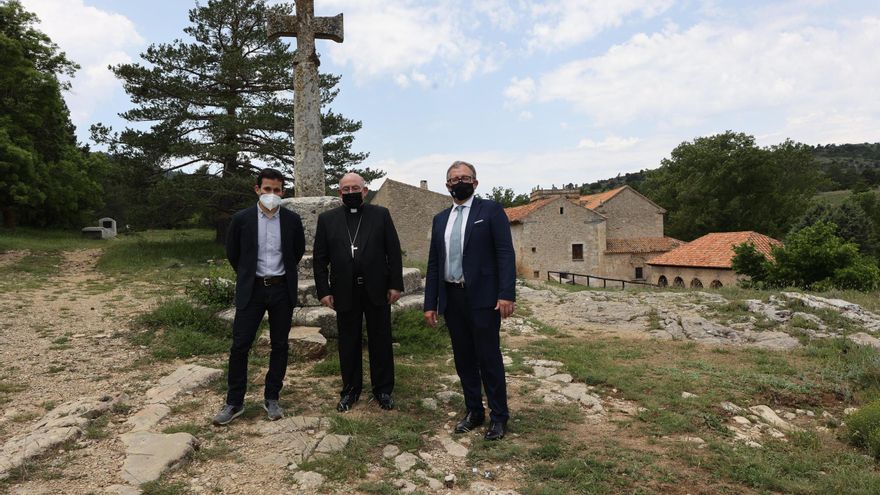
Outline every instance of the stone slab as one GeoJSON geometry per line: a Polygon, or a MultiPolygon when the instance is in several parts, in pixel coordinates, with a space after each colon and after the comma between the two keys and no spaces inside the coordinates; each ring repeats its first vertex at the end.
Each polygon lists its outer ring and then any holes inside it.
{"type": "Polygon", "coordinates": [[[168,434],[145,432],[135,432],[121,435],[120,438],[126,447],[126,458],[123,465],[122,478],[128,483],[138,485],[156,480],[166,471],[178,465],[195,448],[196,440],[191,434],[183,432],[168,434]]]}
{"type": "Polygon", "coordinates": [[[192,364],[188,364],[180,367],[172,373],[160,379],[157,386],[150,389],[146,392],[147,403],[164,403],[173,399],[182,394],[193,390],[221,376],[223,372],[218,369],[204,367],[192,364]]]}
{"type": "Polygon", "coordinates": [[[170,413],[171,409],[167,406],[163,404],[149,404],[133,415],[126,421],[126,425],[131,427],[130,432],[147,431],[153,428],[170,413]]]}
{"type": "Polygon", "coordinates": [[[334,310],[323,306],[318,306],[314,307],[298,307],[294,309],[293,316],[293,326],[317,327],[321,328],[321,334],[328,339],[335,339],[338,335],[338,331],[336,321],[336,314],[334,310]]]}
{"type": "Polygon", "coordinates": [[[347,446],[350,441],[351,437],[347,435],[327,434],[321,440],[315,448],[313,453],[314,457],[325,457],[330,455],[330,454],[342,451],[347,446]]]}
{"type": "MultiPolygon", "coordinates": [[[[327,339],[321,333],[321,327],[315,327],[295,326],[291,328],[288,338],[291,353],[296,354],[310,360],[322,359],[327,353],[327,339]]],[[[269,332],[265,332],[258,338],[257,347],[263,349],[263,353],[267,353],[270,346],[271,340],[269,332]]]]}

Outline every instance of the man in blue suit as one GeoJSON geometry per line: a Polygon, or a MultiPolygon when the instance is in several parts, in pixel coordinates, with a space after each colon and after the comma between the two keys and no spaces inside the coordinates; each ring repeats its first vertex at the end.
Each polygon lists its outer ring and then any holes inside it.
{"type": "Polygon", "coordinates": [[[424,316],[429,326],[437,326],[438,313],[444,315],[451,339],[456,370],[461,382],[467,411],[455,428],[455,433],[465,433],[483,424],[486,418],[480,387],[485,388],[490,414],[490,425],[485,433],[485,440],[503,439],[509,417],[504,367],[500,347],[500,321],[514,312],[516,267],[509,222],[501,205],[496,202],[475,197],[473,192],[478,184],[474,165],[457,160],[448,168],[446,186],[453,198],[453,206],[434,216],[426,277],[424,316]]]}
{"type": "Polygon", "coordinates": [[[233,341],[230,350],[228,372],[228,389],[226,403],[213,419],[214,425],[225,425],[242,414],[247,382],[248,354],[264,314],[268,311],[271,348],[268,371],[266,375],[263,406],[270,420],[280,419],[284,415],[278,401],[288,362],[288,337],[292,320],[292,313],[297,300],[298,265],[304,253],[305,243],[302,221],[297,213],[279,206],[284,192],[284,177],[279,171],[266,168],[258,175],[254,190],[259,199],[256,205],[240,211],[233,216],[227,233],[226,246],[227,257],[236,274],[235,306],[236,310],[233,325],[233,341]]]}

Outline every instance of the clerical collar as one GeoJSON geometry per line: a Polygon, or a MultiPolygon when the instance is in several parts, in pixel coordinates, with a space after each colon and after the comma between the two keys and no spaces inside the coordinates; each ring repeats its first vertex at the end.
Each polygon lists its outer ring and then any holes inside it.
{"type": "Polygon", "coordinates": [[[351,208],[345,207],[346,211],[351,214],[356,214],[361,212],[362,211],[361,208],[351,208]]]}

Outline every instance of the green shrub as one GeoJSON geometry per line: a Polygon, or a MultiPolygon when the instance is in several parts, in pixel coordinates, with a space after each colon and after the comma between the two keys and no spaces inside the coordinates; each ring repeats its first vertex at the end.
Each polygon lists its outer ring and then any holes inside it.
{"type": "Polygon", "coordinates": [[[186,294],[195,301],[202,304],[214,307],[227,307],[232,305],[234,301],[235,287],[235,282],[226,278],[220,277],[206,277],[199,280],[191,280],[186,287],[186,294]]]}
{"type": "Polygon", "coordinates": [[[864,448],[868,450],[876,457],[880,458],[880,400],[875,400],[850,415],[846,418],[847,428],[846,434],[850,443],[858,447],[864,448]]]}
{"type": "Polygon", "coordinates": [[[152,347],[153,355],[160,359],[184,358],[199,355],[215,354],[228,351],[231,341],[231,331],[228,324],[220,320],[208,309],[194,307],[191,303],[182,299],[172,299],[163,303],[154,310],[139,317],[137,321],[145,330],[132,336],[135,343],[152,347]]]}

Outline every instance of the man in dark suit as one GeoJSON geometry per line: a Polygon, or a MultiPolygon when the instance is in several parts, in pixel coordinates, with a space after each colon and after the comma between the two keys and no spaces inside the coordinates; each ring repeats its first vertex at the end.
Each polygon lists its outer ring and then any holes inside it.
{"type": "Polygon", "coordinates": [[[446,185],[453,198],[453,206],[434,216],[427,269],[424,309],[425,320],[431,326],[437,326],[438,313],[444,315],[451,339],[456,370],[461,382],[467,411],[455,428],[455,433],[465,433],[483,424],[485,419],[480,385],[485,388],[490,414],[490,425],[485,434],[487,440],[503,439],[509,417],[504,366],[500,349],[500,320],[513,314],[515,295],[515,258],[508,218],[500,204],[473,196],[477,183],[475,166],[458,160],[448,168],[446,185]]]}
{"type": "Polygon", "coordinates": [[[278,170],[264,168],[258,176],[254,190],[259,199],[257,205],[238,212],[232,218],[227,235],[226,244],[227,257],[236,273],[235,314],[233,325],[233,342],[230,350],[228,372],[228,391],[225,405],[213,419],[214,425],[226,425],[242,413],[247,381],[248,354],[264,315],[268,310],[271,345],[269,369],[266,375],[263,406],[270,420],[280,419],[284,415],[278,401],[288,361],[288,337],[291,326],[293,309],[297,301],[298,263],[304,254],[305,242],[302,221],[297,213],[280,207],[280,202],[284,192],[284,177],[278,170]]]}
{"type": "Polygon", "coordinates": [[[341,412],[349,411],[359,398],[362,388],[362,321],[366,319],[371,382],[373,396],[383,410],[393,409],[394,366],[393,361],[390,310],[390,305],[398,300],[403,289],[402,258],[399,238],[387,208],[363,203],[368,191],[363,178],[356,173],[348,173],[339,181],[339,193],[343,201],[343,206],[319,214],[314,245],[314,272],[317,295],[322,304],[336,311],[340,363],[343,385],[337,410],[341,412]]]}

